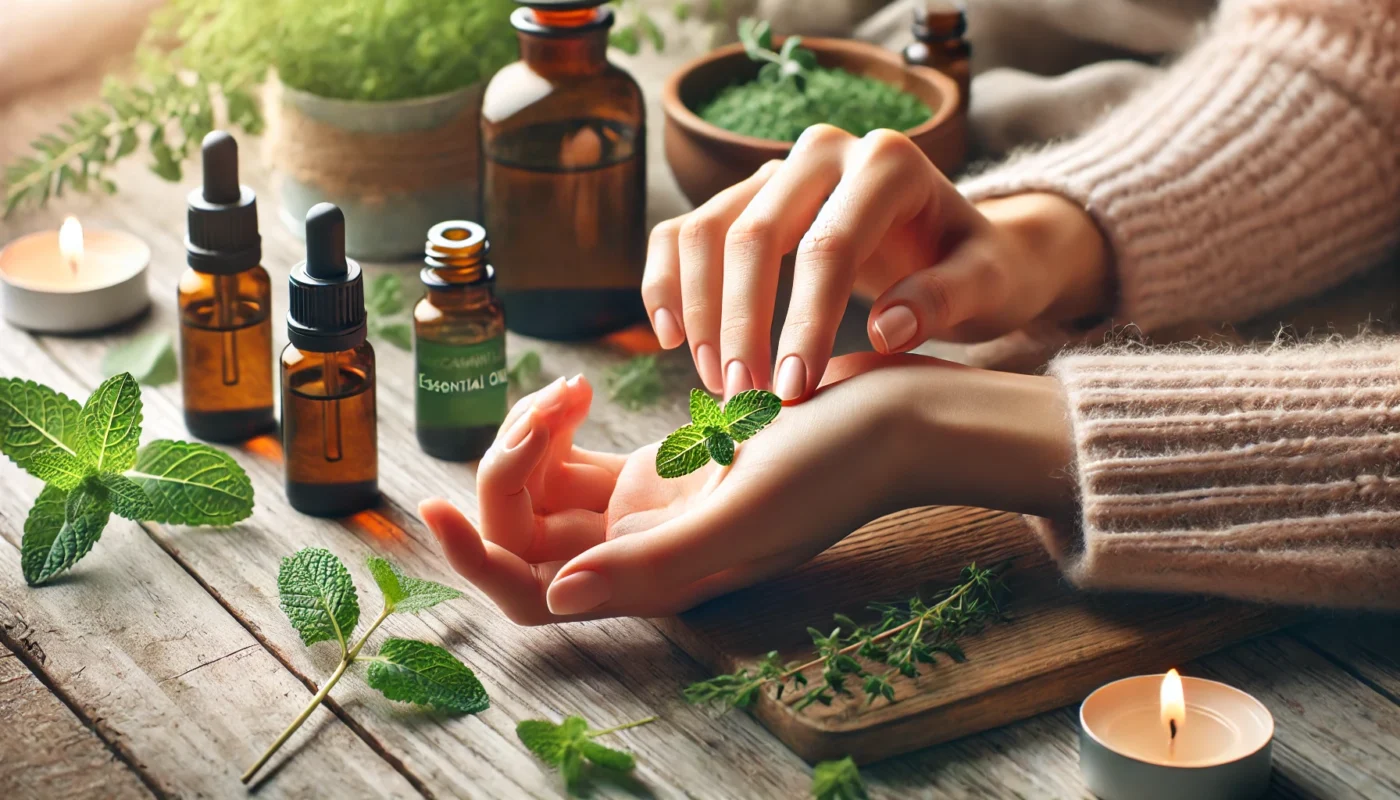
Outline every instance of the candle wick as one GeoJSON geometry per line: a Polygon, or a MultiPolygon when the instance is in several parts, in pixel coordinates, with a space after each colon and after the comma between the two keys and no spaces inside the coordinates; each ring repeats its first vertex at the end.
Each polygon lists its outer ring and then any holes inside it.
{"type": "Polygon", "coordinates": [[[1177,733],[1177,723],[1174,718],[1169,720],[1169,724],[1170,736],[1173,742],[1175,740],[1177,733]]]}

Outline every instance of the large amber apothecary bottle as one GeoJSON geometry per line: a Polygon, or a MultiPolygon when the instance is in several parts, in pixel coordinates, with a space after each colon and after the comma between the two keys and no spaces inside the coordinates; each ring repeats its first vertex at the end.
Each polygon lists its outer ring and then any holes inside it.
{"type": "Polygon", "coordinates": [[[593,338],[646,318],[639,291],[646,247],[644,106],[640,89],[631,76],[608,61],[605,54],[614,13],[596,0],[524,0],[510,18],[520,40],[521,60],[498,71],[484,92],[482,113],[483,213],[492,237],[497,290],[504,303],[510,330],[547,339],[593,338]]]}

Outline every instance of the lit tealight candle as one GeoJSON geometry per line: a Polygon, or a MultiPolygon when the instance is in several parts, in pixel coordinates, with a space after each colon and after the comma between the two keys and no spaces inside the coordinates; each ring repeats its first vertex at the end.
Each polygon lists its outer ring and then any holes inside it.
{"type": "Polygon", "coordinates": [[[1263,704],[1247,693],[1216,681],[1180,676],[1173,669],[1165,675],[1137,676],[1109,683],[1092,693],[1081,706],[1081,768],[1088,788],[1104,800],[1167,800],[1174,797],[1201,800],[1253,798],[1264,794],[1270,780],[1273,718],[1263,704]]]}
{"type": "Polygon", "coordinates": [[[0,251],[0,279],[4,284],[3,308],[5,320],[18,327],[37,332],[83,332],[105,329],[140,315],[150,306],[145,276],[150,259],[150,247],[132,234],[110,230],[84,231],[77,219],[69,216],[58,231],[45,231],[22,236],[0,251]]]}

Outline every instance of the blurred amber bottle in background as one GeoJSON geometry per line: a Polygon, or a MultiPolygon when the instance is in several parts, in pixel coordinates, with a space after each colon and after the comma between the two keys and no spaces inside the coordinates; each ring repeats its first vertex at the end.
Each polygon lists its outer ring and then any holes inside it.
{"type": "Polygon", "coordinates": [[[912,27],[915,40],[903,50],[904,61],[911,65],[930,67],[953,78],[959,85],[961,108],[966,109],[970,100],[971,62],[971,45],[965,38],[967,22],[964,6],[951,0],[928,0],[915,7],[912,27]]]}
{"type": "Polygon", "coordinates": [[[521,334],[550,339],[593,338],[646,319],[639,291],[646,250],[645,137],[643,95],[632,77],[606,60],[606,49],[614,14],[597,0],[522,0],[511,18],[520,42],[521,60],[500,70],[485,89],[482,108],[483,213],[492,237],[497,291],[505,305],[508,328],[521,334]]]}
{"type": "Polygon", "coordinates": [[[226,131],[208,133],[203,142],[203,185],[189,193],[187,219],[187,270],[179,277],[177,298],[180,323],[180,365],[185,423],[192,436],[218,442],[238,442],[275,428],[271,324],[270,276],[260,264],[261,252],[255,194],[239,183],[237,143],[226,131]]]}

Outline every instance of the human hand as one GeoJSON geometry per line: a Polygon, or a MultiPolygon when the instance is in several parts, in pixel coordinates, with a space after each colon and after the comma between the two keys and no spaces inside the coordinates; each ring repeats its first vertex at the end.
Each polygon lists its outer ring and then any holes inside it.
{"type": "Polygon", "coordinates": [[[764,432],[741,445],[731,467],[711,465],[680,479],[660,479],[655,470],[656,443],[626,456],[596,453],[573,446],[573,432],[587,413],[592,390],[583,378],[558,382],[517,404],[478,471],[481,531],[445,500],[428,500],[419,509],[455,569],[489,596],[515,622],[529,625],[623,615],[663,617],[800,564],[868,521],[898,509],[938,502],[956,502],[1035,513],[1061,512],[1073,503],[1069,483],[1060,478],[1070,453],[1059,390],[1051,379],[973,370],[913,356],[887,358],[868,353],[833,361],[828,384],[810,402],[787,408],[764,432]]]}
{"type": "Polygon", "coordinates": [[[749,388],[770,388],[786,401],[805,398],[815,389],[831,355],[837,329],[851,294],[875,298],[867,325],[871,343],[881,353],[904,352],[929,339],[983,341],[1016,331],[1033,321],[1077,319],[1106,309],[1110,292],[1106,246],[1093,220],[1072,202],[1051,194],[1027,194],[971,205],[905,135],[881,129],[859,138],[828,125],[817,125],[804,132],[785,161],[773,161],[688,214],[658,224],[651,235],[642,294],[659,341],[668,350],[688,341],[701,379],[710,391],[728,396],[749,388]],[[776,371],[770,365],[770,338],[782,257],[796,249],[791,301],[777,347],[776,371]]]}

